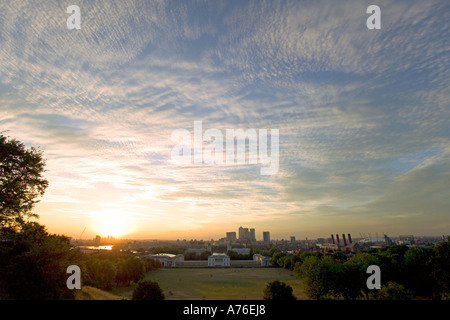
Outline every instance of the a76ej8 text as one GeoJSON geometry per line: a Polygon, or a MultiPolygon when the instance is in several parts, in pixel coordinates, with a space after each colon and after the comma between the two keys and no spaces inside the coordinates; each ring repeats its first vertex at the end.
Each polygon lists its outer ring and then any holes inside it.
{"type": "Polygon", "coordinates": [[[217,307],[210,306],[200,307],[195,306],[192,304],[183,308],[183,315],[209,315],[213,318],[217,312],[225,313],[228,315],[252,315],[256,316],[260,315],[264,315],[266,311],[265,309],[265,305],[261,304],[252,304],[248,305],[244,304],[237,304],[229,305],[228,308],[220,309],[217,307]]]}

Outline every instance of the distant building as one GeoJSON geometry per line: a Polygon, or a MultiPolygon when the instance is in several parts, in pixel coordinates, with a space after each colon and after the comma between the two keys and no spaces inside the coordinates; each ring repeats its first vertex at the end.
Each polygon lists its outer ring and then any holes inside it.
{"type": "Polygon", "coordinates": [[[243,228],[242,225],[239,229],[239,240],[256,241],[255,230],[254,228],[248,229],[250,228],[243,228]]]}
{"type": "Polygon", "coordinates": [[[251,228],[250,231],[250,240],[252,241],[256,241],[255,229],[253,228],[251,228]]]}
{"type": "Polygon", "coordinates": [[[351,244],[347,244],[345,247],[341,248],[342,251],[347,254],[352,253],[356,253],[358,251],[362,249],[364,249],[362,245],[358,243],[350,243],[351,244]]]}
{"type": "Polygon", "coordinates": [[[266,231],[264,232],[263,233],[263,239],[264,243],[270,243],[270,232],[266,231]]]}
{"type": "Polygon", "coordinates": [[[176,267],[177,263],[182,263],[184,260],[184,255],[180,254],[176,255],[167,253],[160,253],[158,254],[153,254],[149,255],[141,256],[141,258],[146,259],[152,259],[156,260],[160,262],[162,266],[167,267],[176,267]]]}
{"type": "Polygon", "coordinates": [[[263,267],[268,267],[272,266],[271,261],[271,257],[269,256],[264,256],[260,254],[254,254],[253,256],[253,260],[259,264],[263,267]]]}
{"type": "Polygon", "coordinates": [[[399,244],[402,245],[411,245],[415,244],[415,240],[413,235],[400,235],[399,238],[399,244]]]}
{"type": "Polygon", "coordinates": [[[237,240],[236,232],[227,232],[226,235],[227,242],[233,243],[234,242],[237,240]]]}
{"type": "Polygon", "coordinates": [[[251,234],[248,228],[243,228],[242,225],[239,229],[239,239],[242,240],[251,240],[251,234]]]}
{"type": "Polygon", "coordinates": [[[290,239],[291,242],[295,242],[296,240],[295,236],[291,236],[290,239]]]}
{"type": "Polygon", "coordinates": [[[319,251],[323,253],[327,253],[332,252],[341,251],[347,254],[352,254],[362,249],[361,243],[355,243],[352,241],[351,234],[347,234],[347,238],[345,234],[342,234],[342,242],[338,234],[331,234],[330,243],[326,243],[323,238],[320,238],[320,241],[317,241],[316,245],[319,251]]]}
{"type": "Polygon", "coordinates": [[[251,248],[232,248],[231,251],[235,252],[241,255],[246,255],[250,254],[251,248]]]}
{"type": "Polygon", "coordinates": [[[316,244],[316,245],[321,253],[326,253],[338,251],[339,248],[337,244],[333,243],[323,243],[321,244],[316,244]]]}
{"type": "Polygon", "coordinates": [[[214,267],[218,266],[222,267],[226,267],[230,266],[230,258],[228,255],[219,253],[214,253],[208,257],[208,267],[214,267]]]}
{"type": "Polygon", "coordinates": [[[393,245],[393,241],[386,235],[384,235],[384,241],[386,246],[390,246],[393,245]]]}
{"type": "Polygon", "coordinates": [[[205,252],[209,250],[206,248],[187,248],[184,252],[186,255],[190,253],[195,253],[196,255],[200,255],[205,252]]]}

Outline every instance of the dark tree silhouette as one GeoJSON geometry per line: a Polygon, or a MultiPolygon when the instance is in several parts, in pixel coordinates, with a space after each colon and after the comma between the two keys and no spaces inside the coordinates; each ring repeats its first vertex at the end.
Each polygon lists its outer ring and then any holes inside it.
{"type": "Polygon", "coordinates": [[[138,282],[137,286],[134,290],[132,296],[132,300],[163,300],[165,297],[163,292],[158,283],[148,280],[142,280],[138,282]]]}
{"type": "Polygon", "coordinates": [[[293,296],[293,291],[292,287],[283,282],[281,282],[277,280],[270,282],[266,285],[266,286],[264,290],[264,300],[294,300],[296,299],[294,295],[293,296]]]}
{"type": "Polygon", "coordinates": [[[130,258],[120,261],[118,264],[116,279],[117,284],[120,285],[122,284],[128,286],[130,285],[131,281],[137,282],[144,278],[146,270],[145,269],[145,265],[144,261],[139,258],[135,257],[128,257],[130,258]]]}
{"type": "Polygon", "coordinates": [[[67,276],[66,271],[67,266],[78,263],[81,257],[79,250],[72,250],[69,239],[63,236],[49,234],[44,226],[27,219],[38,215],[31,212],[36,202],[36,198],[43,195],[48,185],[47,180],[42,176],[45,164],[41,151],[33,147],[29,149],[25,148],[24,144],[14,139],[10,140],[0,133],[0,236],[2,240],[0,247],[0,299],[74,299],[74,292],[66,287],[67,276]]]}
{"type": "Polygon", "coordinates": [[[438,282],[444,296],[450,297],[450,242],[448,241],[446,242],[441,242],[435,247],[436,253],[435,262],[433,275],[438,282]]]}
{"type": "Polygon", "coordinates": [[[19,232],[14,233],[9,251],[3,245],[3,250],[0,250],[0,261],[5,262],[0,264],[0,299],[35,300],[74,299],[74,291],[68,289],[66,285],[67,275],[66,270],[67,266],[78,263],[82,258],[79,250],[72,250],[69,239],[63,236],[53,235],[47,233],[45,227],[35,222],[26,222],[19,232]]]}
{"type": "Polygon", "coordinates": [[[0,226],[4,230],[17,227],[24,224],[26,218],[38,216],[31,211],[37,201],[36,198],[43,195],[48,185],[48,182],[42,175],[45,165],[45,161],[40,150],[33,147],[27,149],[24,144],[14,139],[10,140],[0,133],[0,226]]]}

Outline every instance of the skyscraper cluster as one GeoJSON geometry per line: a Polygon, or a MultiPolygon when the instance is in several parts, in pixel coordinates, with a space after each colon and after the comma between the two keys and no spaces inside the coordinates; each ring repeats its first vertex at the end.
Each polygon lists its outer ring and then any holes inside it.
{"type": "Polygon", "coordinates": [[[243,228],[242,225],[239,229],[239,239],[241,240],[245,240],[256,241],[255,230],[254,228],[243,228]]]}

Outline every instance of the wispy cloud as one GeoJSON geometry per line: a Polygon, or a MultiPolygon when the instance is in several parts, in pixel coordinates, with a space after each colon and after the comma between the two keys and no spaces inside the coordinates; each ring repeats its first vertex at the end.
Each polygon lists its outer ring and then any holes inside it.
{"type": "MultiPolygon", "coordinates": [[[[384,1],[382,5],[382,30],[370,31],[365,27],[367,2],[283,1],[218,2],[174,1],[81,1],[82,29],[74,31],[66,28],[68,1],[23,1],[0,4],[0,129],[30,145],[40,145],[45,152],[50,186],[38,209],[46,222],[58,216],[76,217],[108,212],[101,204],[109,203],[117,210],[127,211],[131,220],[152,222],[136,223],[136,234],[151,236],[170,225],[171,232],[202,232],[207,229],[222,233],[245,222],[266,229],[274,228],[279,232],[317,233],[321,224],[325,233],[346,219],[356,219],[351,228],[358,229],[356,221],[366,228],[392,225],[393,217],[411,219],[409,227],[437,232],[448,227],[448,164],[450,131],[449,84],[449,5],[441,1],[384,1]],[[173,130],[183,128],[192,131],[195,120],[202,120],[205,128],[280,129],[280,168],[277,175],[266,177],[260,175],[258,166],[174,165],[170,160],[173,130]]],[[[391,228],[400,232],[405,223],[391,228]]]]}

